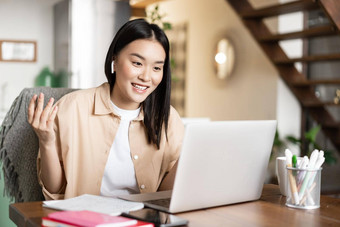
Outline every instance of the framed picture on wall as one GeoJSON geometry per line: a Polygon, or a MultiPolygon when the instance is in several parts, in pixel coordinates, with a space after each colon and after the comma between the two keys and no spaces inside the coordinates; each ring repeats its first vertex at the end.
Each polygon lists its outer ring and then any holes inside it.
{"type": "Polygon", "coordinates": [[[11,62],[36,62],[37,60],[37,45],[36,41],[30,41],[10,40],[0,40],[0,61],[11,62]]]}

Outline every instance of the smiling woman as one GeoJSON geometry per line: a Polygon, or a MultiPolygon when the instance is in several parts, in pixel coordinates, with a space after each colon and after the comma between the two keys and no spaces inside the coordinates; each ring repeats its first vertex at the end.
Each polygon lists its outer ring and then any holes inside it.
{"type": "Polygon", "coordinates": [[[55,199],[68,198],[84,194],[100,194],[106,196],[116,196],[121,194],[151,192],[172,188],[176,167],[184,132],[184,127],[180,117],[175,109],[170,106],[170,89],[171,79],[169,57],[169,43],[165,34],[157,25],[151,24],[142,19],[128,21],[118,32],[114,38],[108,50],[105,62],[105,72],[108,82],[96,88],[76,91],[63,97],[53,106],[54,98],[49,99],[47,106],[43,108],[44,94],[34,95],[29,105],[28,120],[38,136],[40,148],[38,159],[38,176],[46,199],[55,199]]]}

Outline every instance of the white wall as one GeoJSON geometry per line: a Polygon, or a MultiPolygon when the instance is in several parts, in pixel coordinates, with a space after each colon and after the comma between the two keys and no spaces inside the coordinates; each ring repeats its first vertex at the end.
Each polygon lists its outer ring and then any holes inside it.
{"type": "Polygon", "coordinates": [[[111,18],[114,18],[114,2],[110,0],[105,0],[100,2],[98,0],[96,7],[97,21],[96,32],[97,36],[95,37],[96,41],[96,59],[95,59],[97,67],[96,68],[95,75],[92,80],[95,87],[107,81],[104,71],[104,65],[107,51],[112,40],[114,35],[114,20],[111,18]]]}
{"type": "Polygon", "coordinates": [[[123,24],[129,20],[130,14],[130,7],[127,1],[121,2],[109,0],[72,0],[72,28],[71,37],[72,47],[71,61],[72,81],[72,87],[83,88],[95,87],[107,81],[104,71],[104,64],[107,51],[115,33],[123,24]]]}
{"type": "Polygon", "coordinates": [[[71,7],[72,11],[71,16],[72,25],[71,26],[71,70],[72,74],[71,81],[72,87],[81,88],[86,88],[91,87],[92,83],[92,79],[94,75],[95,70],[94,66],[95,58],[95,50],[94,46],[95,34],[95,0],[73,0],[71,7]]]}
{"type": "Polygon", "coordinates": [[[107,0],[97,0],[96,5],[96,44],[96,68],[95,75],[92,81],[94,86],[97,86],[107,81],[104,71],[104,65],[107,52],[110,45],[115,35],[119,28],[129,20],[131,14],[130,9],[128,2],[107,0]]]}
{"type": "Polygon", "coordinates": [[[242,24],[242,22],[225,0],[218,0],[200,1],[199,4],[194,0],[173,0],[164,2],[159,4],[161,11],[168,16],[164,19],[173,23],[188,22],[187,61],[186,102],[186,117],[208,117],[214,120],[276,119],[277,86],[278,74],[250,34],[242,24]],[[235,45],[236,57],[236,67],[231,77],[227,80],[219,80],[216,78],[213,66],[213,60],[215,45],[218,39],[224,35],[231,38],[235,45]]]}
{"type": "Polygon", "coordinates": [[[51,4],[43,3],[42,1],[32,0],[21,0],[9,1],[0,1],[0,39],[21,40],[33,40],[37,41],[37,62],[31,63],[10,63],[0,62],[0,88],[6,86],[6,93],[0,92],[3,99],[1,99],[0,108],[8,109],[15,98],[21,91],[24,87],[32,87],[34,84],[34,80],[37,75],[44,66],[49,66],[52,71],[53,67],[53,10],[51,4]]]}

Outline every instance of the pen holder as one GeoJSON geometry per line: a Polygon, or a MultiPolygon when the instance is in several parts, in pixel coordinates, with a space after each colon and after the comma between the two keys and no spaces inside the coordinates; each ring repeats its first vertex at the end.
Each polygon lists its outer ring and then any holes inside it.
{"type": "Polygon", "coordinates": [[[315,209],[320,207],[320,199],[321,177],[321,172],[322,168],[317,169],[313,170],[307,169],[302,169],[287,167],[287,189],[286,206],[295,208],[306,209],[315,209]]]}

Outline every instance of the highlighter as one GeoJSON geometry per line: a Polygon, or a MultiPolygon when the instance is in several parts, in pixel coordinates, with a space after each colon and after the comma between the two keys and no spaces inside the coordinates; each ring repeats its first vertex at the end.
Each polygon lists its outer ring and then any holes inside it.
{"type": "MultiPolygon", "coordinates": [[[[293,201],[294,204],[297,205],[301,202],[300,201],[297,189],[296,182],[296,181],[292,173],[292,170],[288,170],[288,174],[290,186],[291,191],[292,195],[291,197],[293,201]]],[[[287,167],[292,167],[292,154],[290,150],[288,149],[286,149],[285,152],[286,157],[286,161],[287,167]]]]}
{"type": "Polygon", "coordinates": [[[292,164],[294,168],[298,167],[296,166],[297,162],[297,158],[296,155],[293,155],[292,158],[292,164]]]}
{"type": "MultiPolygon", "coordinates": [[[[292,164],[293,168],[297,168],[297,159],[296,155],[293,155],[292,158],[292,164]]],[[[297,173],[296,172],[295,170],[293,173],[293,174],[295,177],[297,173]]]]}

